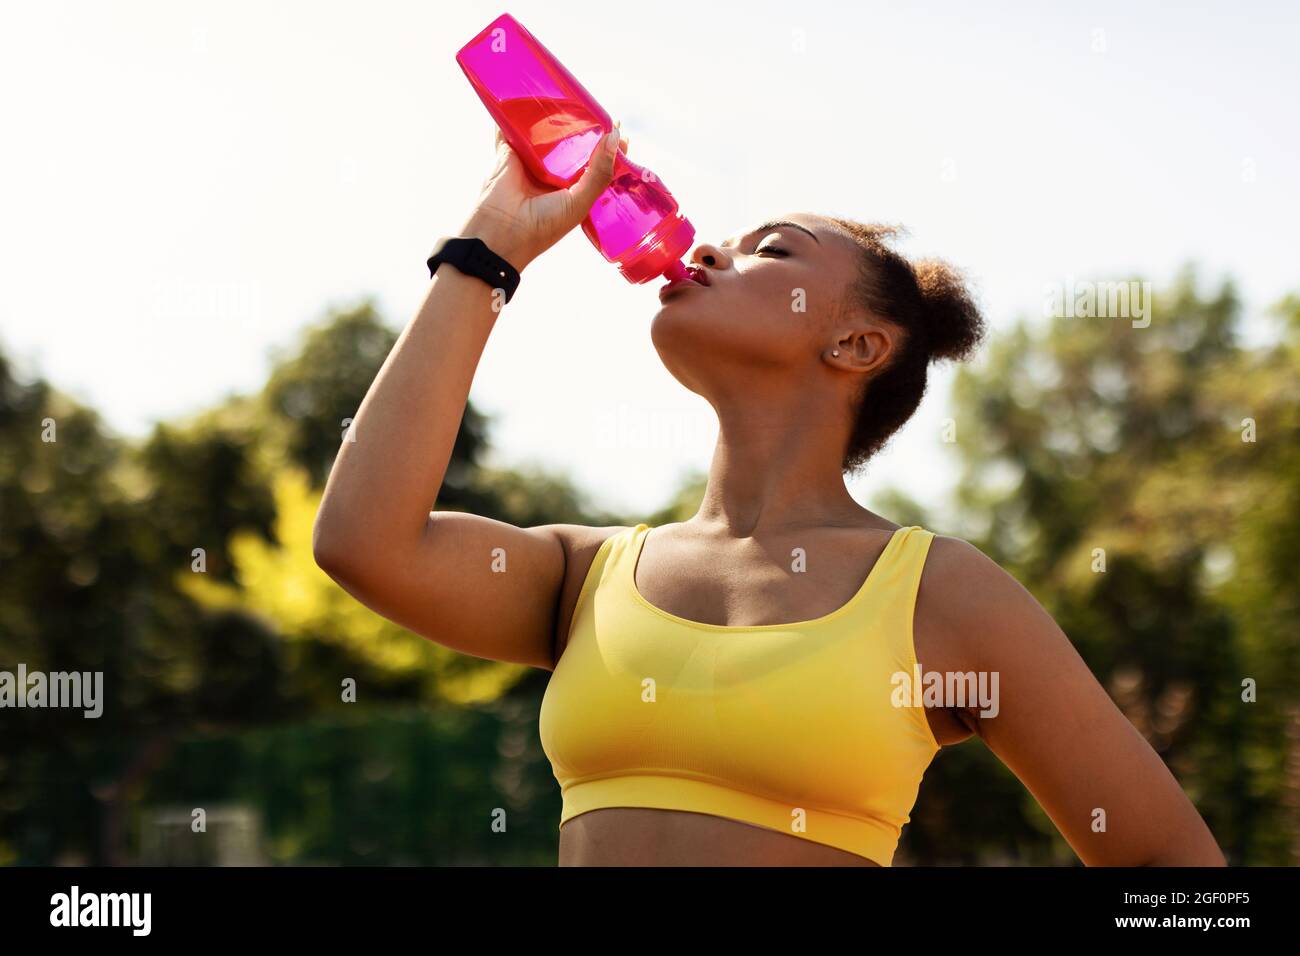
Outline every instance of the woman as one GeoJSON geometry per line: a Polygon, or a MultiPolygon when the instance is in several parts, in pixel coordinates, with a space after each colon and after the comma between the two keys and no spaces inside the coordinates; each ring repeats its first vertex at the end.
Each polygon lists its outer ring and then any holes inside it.
{"type": "MultiPolygon", "coordinates": [[[[910,264],[886,246],[889,230],[813,215],[794,215],[692,252],[693,282],[665,286],[651,334],[671,374],[715,408],[721,426],[702,506],[691,520],[652,529],[563,525],[520,528],[473,514],[429,510],[447,467],[477,363],[498,313],[500,297],[483,281],[444,265],[365,396],[329,477],[314,529],[315,560],[360,601],[399,624],[462,653],[553,670],[541,713],[541,738],[565,795],[559,846],[561,865],[888,865],[933,753],[977,733],[1031,791],[1085,864],[1092,865],[1225,865],[1216,841],[1165,765],[1112,703],[1051,617],[1014,579],[970,544],[876,516],[852,500],[842,475],[868,459],[911,416],[923,395],[930,360],[964,358],[982,337],[982,320],[956,273],[941,263],[910,264]]],[[[615,129],[574,187],[538,188],[498,132],[496,166],[460,235],[477,236],[520,271],[582,220],[611,177],[614,150],[627,147],[615,129]]]]}

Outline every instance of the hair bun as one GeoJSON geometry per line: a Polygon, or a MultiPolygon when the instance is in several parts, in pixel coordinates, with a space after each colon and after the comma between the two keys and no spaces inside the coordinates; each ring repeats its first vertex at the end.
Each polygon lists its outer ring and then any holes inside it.
{"type": "Polygon", "coordinates": [[[963,360],[969,356],[985,336],[985,322],[969,291],[962,275],[950,265],[940,260],[924,259],[912,264],[923,305],[926,345],[931,359],[963,360]]]}

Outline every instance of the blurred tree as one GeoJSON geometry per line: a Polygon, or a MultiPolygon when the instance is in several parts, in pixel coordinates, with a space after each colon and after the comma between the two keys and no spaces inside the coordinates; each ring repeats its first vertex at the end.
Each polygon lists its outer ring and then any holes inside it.
{"type": "MultiPolygon", "coordinates": [[[[263,394],[268,420],[281,432],[272,443],[285,449],[290,459],[306,470],[314,487],[324,486],[346,429],[398,337],[383,323],[370,299],[354,308],[331,313],[326,320],[305,330],[289,352],[280,351],[263,394]]],[[[477,503],[468,489],[472,469],[486,445],[486,419],[469,402],[459,428],[439,501],[445,507],[469,509],[471,502],[477,503]]]]}
{"type": "Polygon", "coordinates": [[[272,541],[274,513],[273,499],[253,456],[259,436],[255,426],[248,424],[228,425],[202,420],[191,427],[159,425],[140,451],[139,464],[151,483],[147,507],[152,523],[167,542],[173,561],[187,561],[197,547],[204,550],[206,573],[225,581],[234,581],[234,572],[226,541],[236,532],[247,529],[272,541]]]}
{"type": "MultiPolygon", "coordinates": [[[[1297,617],[1300,595],[1294,570],[1300,533],[1300,354],[1296,350],[1294,305],[1274,347],[1251,351],[1238,345],[1239,302],[1230,282],[1202,297],[1189,270],[1154,300],[1153,322],[1143,329],[1124,319],[1072,318],[1017,329],[998,338],[983,366],[961,371],[957,382],[958,444],[965,470],[960,492],[965,536],[1018,577],[1052,613],[1122,709],[1175,772],[1233,862],[1295,863],[1297,752],[1285,735],[1297,722],[1297,617]],[[1258,681],[1259,703],[1244,703],[1242,683],[1258,681]]],[[[943,753],[923,792],[944,791],[918,815],[913,848],[932,858],[950,856],[954,845],[1028,862],[1070,859],[1068,850],[1023,790],[1019,820],[1006,818],[1004,771],[990,761],[968,761],[962,746],[960,763],[943,753]],[[960,814],[972,824],[960,838],[942,834],[960,814]],[[975,823],[1000,818],[993,828],[975,823]]]]}
{"type": "MultiPolygon", "coordinates": [[[[104,717],[86,720],[79,711],[26,709],[0,711],[0,864],[127,860],[133,815],[145,804],[250,800],[263,811],[277,862],[553,862],[558,794],[538,745],[535,719],[547,673],[453,654],[370,613],[318,571],[310,554],[310,526],[343,430],[395,340],[369,303],[328,316],[278,359],[264,391],[160,427],[138,447],[112,436],[94,415],[40,380],[23,380],[0,354],[0,669],[103,671],[104,717]],[[510,812],[509,840],[482,825],[497,806],[510,812]],[[357,680],[358,704],[340,700],[343,679],[357,680]],[[206,549],[207,571],[192,569],[193,548],[206,549]]],[[[1180,778],[1236,864],[1300,860],[1300,708],[1296,701],[1300,541],[1300,297],[1276,311],[1277,344],[1252,350],[1238,344],[1239,305],[1230,284],[1202,296],[1189,273],[1159,297],[1149,329],[1101,318],[1060,320],[1001,334],[985,363],[958,376],[961,534],[1021,579],[1056,617],[1112,695],[1180,778]],[[1244,680],[1258,682],[1258,704],[1242,703],[1244,680]]],[[[1071,863],[1074,857],[1019,782],[975,742],[942,751],[926,780],[899,861],[1071,863]]],[[[570,481],[537,468],[484,468],[488,420],[467,408],[438,508],[472,511],[526,527],[555,522],[656,525],[687,519],[699,505],[705,475],[690,474],[663,510],[632,519],[590,508],[570,481]]],[[[928,525],[923,510],[903,494],[885,495],[882,509],[901,522],[928,525]]]]}

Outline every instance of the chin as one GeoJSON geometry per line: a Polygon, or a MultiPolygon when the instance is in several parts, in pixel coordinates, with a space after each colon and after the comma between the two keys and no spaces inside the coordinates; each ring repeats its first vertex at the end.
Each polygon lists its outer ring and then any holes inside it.
{"type": "Polygon", "coordinates": [[[692,308],[691,303],[680,301],[688,296],[679,294],[660,306],[651,322],[651,339],[662,354],[666,351],[680,353],[682,349],[691,347],[712,336],[707,314],[692,308]]]}
{"type": "Polygon", "coordinates": [[[670,301],[659,309],[652,320],[650,329],[652,342],[665,368],[683,385],[691,391],[699,392],[699,384],[696,379],[697,365],[701,356],[709,354],[715,347],[716,332],[709,325],[706,315],[681,307],[680,303],[670,301]]]}

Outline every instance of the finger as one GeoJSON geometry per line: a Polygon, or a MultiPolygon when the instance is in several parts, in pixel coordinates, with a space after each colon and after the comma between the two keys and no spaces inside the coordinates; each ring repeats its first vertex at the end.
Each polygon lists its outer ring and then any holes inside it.
{"type": "Polygon", "coordinates": [[[618,124],[615,129],[601,140],[587,168],[581,177],[569,190],[579,219],[584,218],[598,197],[607,187],[612,178],[619,139],[618,124]]]}

